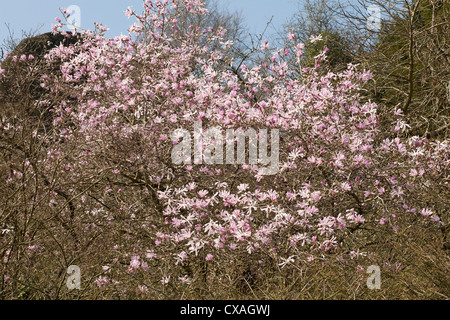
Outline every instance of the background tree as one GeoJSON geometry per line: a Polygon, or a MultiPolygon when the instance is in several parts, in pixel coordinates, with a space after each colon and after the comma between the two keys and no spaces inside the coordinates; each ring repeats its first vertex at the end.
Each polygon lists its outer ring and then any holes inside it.
{"type": "Polygon", "coordinates": [[[450,80],[450,48],[449,44],[450,32],[450,2],[440,0],[387,1],[369,0],[359,0],[355,1],[339,1],[339,5],[332,8],[334,12],[346,28],[353,29],[353,34],[358,36],[352,37],[349,42],[354,46],[354,60],[369,68],[374,74],[374,79],[371,83],[370,96],[389,110],[401,108],[408,117],[411,127],[408,131],[411,135],[424,133],[431,137],[448,135],[450,94],[449,88],[450,80]],[[380,30],[368,29],[367,22],[369,15],[366,10],[369,6],[377,6],[381,11],[382,15],[381,26],[380,30]]]}
{"type": "Polygon", "coordinates": [[[279,39],[280,45],[285,47],[294,54],[297,50],[291,40],[294,36],[297,41],[307,45],[300,59],[301,64],[297,65],[297,58],[295,54],[286,58],[298,77],[301,73],[301,68],[308,67],[313,67],[317,56],[323,51],[324,47],[328,47],[327,60],[322,62],[332,70],[337,71],[341,71],[347,68],[347,64],[352,62],[352,55],[351,51],[353,47],[349,42],[348,32],[337,21],[332,9],[333,3],[326,0],[308,0],[299,2],[299,9],[292,17],[288,23],[284,26],[282,34],[279,34],[279,39]],[[323,41],[311,42],[311,38],[321,35],[323,41]]]}

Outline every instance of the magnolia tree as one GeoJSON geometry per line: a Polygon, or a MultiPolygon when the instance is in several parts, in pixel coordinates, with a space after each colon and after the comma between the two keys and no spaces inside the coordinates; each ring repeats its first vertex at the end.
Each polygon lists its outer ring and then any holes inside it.
{"type": "MultiPolygon", "coordinates": [[[[58,296],[68,265],[79,265],[98,287],[116,288],[119,294],[131,289],[161,291],[170,284],[180,282],[187,286],[212,270],[223,277],[231,263],[240,261],[247,267],[277,265],[283,267],[337,259],[344,261],[360,258],[381,231],[396,233],[414,223],[445,234],[448,205],[449,141],[429,141],[421,137],[403,137],[402,132],[407,127],[400,110],[392,115],[392,128],[382,130],[378,121],[377,106],[362,95],[360,85],[371,78],[371,73],[352,64],[342,73],[327,72],[319,65],[326,60],[327,47],[316,59],[315,67],[302,69],[301,78],[293,78],[285,59],[290,55],[302,57],[304,45],[291,36],[296,52],[290,52],[282,48],[270,49],[268,42],[262,43],[259,64],[250,66],[227,58],[233,43],[222,40],[227,31],[222,28],[194,29],[179,34],[177,26],[185,13],[208,15],[200,0],[145,1],[141,15],[129,9],[125,13],[138,19],[130,29],[130,35],[109,39],[104,36],[104,27],[98,24],[95,31],[82,31],[75,45],[57,47],[46,55],[40,85],[45,92],[35,103],[51,118],[51,126],[37,122],[28,130],[23,122],[3,118],[0,127],[1,136],[10,138],[25,130],[33,147],[11,153],[8,164],[2,166],[3,222],[2,249],[4,287],[16,279],[34,278],[35,283],[55,282],[58,296]],[[45,271],[50,260],[61,269],[39,280],[19,267],[28,264],[45,271]],[[429,197],[434,192],[447,194],[447,200],[429,197]],[[214,43],[216,50],[211,50],[208,43],[214,43]],[[29,244],[25,250],[18,242],[29,244]]],[[[62,30],[63,25],[58,18],[53,32],[73,37],[62,30]]],[[[9,57],[18,65],[27,63],[29,57],[9,57]]]]}

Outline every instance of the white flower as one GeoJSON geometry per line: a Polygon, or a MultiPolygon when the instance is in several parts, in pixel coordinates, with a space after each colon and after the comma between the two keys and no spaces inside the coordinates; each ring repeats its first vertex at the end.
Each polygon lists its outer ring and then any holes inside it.
{"type": "Polygon", "coordinates": [[[170,281],[171,276],[167,276],[169,277],[164,277],[161,279],[161,283],[165,285],[169,283],[170,281]]]}
{"type": "Polygon", "coordinates": [[[179,277],[179,279],[182,283],[190,285],[189,284],[191,283],[191,279],[186,276],[182,276],[184,277],[179,277]]]}
{"type": "Polygon", "coordinates": [[[317,41],[321,41],[323,40],[322,35],[318,35],[320,36],[311,36],[310,39],[311,43],[313,43],[317,41]]]}
{"type": "Polygon", "coordinates": [[[288,264],[293,263],[295,262],[294,257],[296,256],[291,256],[289,257],[285,259],[286,258],[281,258],[282,262],[278,265],[282,267],[280,268],[282,268],[288,264]]]}

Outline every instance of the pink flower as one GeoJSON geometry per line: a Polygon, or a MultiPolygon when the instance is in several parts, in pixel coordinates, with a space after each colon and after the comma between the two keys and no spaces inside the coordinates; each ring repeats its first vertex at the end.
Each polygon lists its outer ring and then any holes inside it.
{"type": "Polygon", "coordinates": [[[182,283],[190,285],[189,284],[191,283],[191,279],[189,278],[187,277],[189,276],[181,276],[183,277],[179,277],[179,279],[182,283]]]}
{"type": "Polygon", "coordinates": [[[125,16],[130,17],[133,15],[133,11],[132,11],[131,7],[128,7],[125,12],[125,16]]]}
{"type": "Polygon", "coordinates": [[[357,214],[356,216],[355,214],[354,222],[358,224],[361,224],[365,222],[365,220],[361,215],[357,214]]]}
{"type": "Polygon", "coordinates": [[[28,246],[28,249],[32,251],[38,251],[43,248],[42,247],[40,244],[36,244],[28,246]]]}
{"type": "Polygon", "coordinates": [[[146,254],[146,258],[149,259],[153,259],[157,256],[156,255],[153,251],[148,250],[146,254]]]}
{"type": "Polygon", "coordinates": [[[352,188],[350,183],[348,182],[344,182],[342,183],[341,184],[341,188],[345,191],[350,191],[351,189],[352,188]]]}
{"type": "Polygon", "coordinates": [[[208,254],[206,257],[206,261],[212,261],[213,259],[213,255],[212,254],[208,254]]]}
{"type": "Polygon", "coordinates": [[[104,286],[109,283],[109,278],[105,276],[100,276],[94,281],[99,288],[103,287],[104,286]]]}
{"type": "Polygon", "coordinates": [[[426,208],[422,209],[421,213],[423,216],[427,216],[427,217],[432,215],[433,213],[430,209],[426,208]]]}
{"type": "Polygon", "coordinates": [[[202,190],[198,192],[198,195],[201,197],[199,198],[204,198],[208,193],[208,191],[206,190],[202,190]]]}
{"type": "Polygon", "coordinates": [[[133,256],[130,262],[130,267],[134,269],[138,269],[140,267],[141,263],[139,259],[139,256],[133,256]]]}
{"type": "Polygon", "coordinates": [[[268,42],[269,44],[268,40],[265,40],[263,44],[261,46],[261,50],[267,50],[268,48],[268,42]]]}

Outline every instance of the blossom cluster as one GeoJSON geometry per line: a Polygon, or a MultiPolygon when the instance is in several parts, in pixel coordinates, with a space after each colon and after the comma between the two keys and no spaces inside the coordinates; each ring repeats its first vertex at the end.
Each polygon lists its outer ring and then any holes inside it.
{"type": "MultiPolygon", "coordinates": [[[[129,265],[123,272],[147,271],[154,261],[182,266],[191,259],[201,259],[210,263],[232,258],[239,253],[261,256],[270,255],[285,263],[295,263],[294,257],[355,252],[360,248],[350,248],[347,240],[357,235],[357,230],[398,229],[399,222],[413,216],[439,227],[442,223],[439,213],[421,197],[430,188],[438,186],[449,172],[450,141],[432,141],[416,136],[407,138],[401,135],[407,124],[400,110],[395,112],[390,128],[381,127],[376,103],[366,100],[360,89],[372,74],[351,64],[341,73],[325,72],[319,64],[326,59],[327,47],[316,59],[316,67],[303,69],[301,78],[294,78],[283,56],[293,54],[281,48],[272,51],[265,41],[260,48],[267,58],[257,64],[248,65],[227,60],[230,44],[224,41],[225,29],[178,28],[184,14],[208,14],[200,0],[145,1],[142,15],[127,9],[126,14],[135,17],[138,23],[130,27],[130,35],[107,39],[100,24],[95,31],[83,31],[77,44],[54,48],[44,57],[48,67],[59,65],[56,71],[42,74],[41,87],[50,93],[38,103],[48,107],[52,116],[52,132],[38,137],[47,147],[45,155],[37,163],[25,167],[25,172],[14,171],[7,183],[20,183],[23,174],[41,170],[40,175],[53,179],[47,195],[38,195],[37,200],[45,199],[53,210],[64,217],[76,214],[80,217],[80,238],[89,239],[100,232],[111,233],[109,240],[117,241],[114,231],[127,234],[128,247],[123,245],[112,248],[114,259],[105,270],[117,265],[116,260],[125,258],[129,265]],[[173,165],[170,156],[174,143],[169,136],[178,128],[192,128],[195,120],[221,129],[240,128],[281,129],[280,170],[275,176],[261,176],[259,164],[209,165],[173,165]]],[[[164,275],[162,285],[177,277],[184,283],[190,282],[186,275],[164,275]]],[[[99,288],[111,283],[108,274],[97,279],[99,288]]],[[[296,43],[296,56],[301,57],[306,44],[296,43]]],[[[63,24],[59,21],[53,30],[62,33],[63,24]]],[[[15,58],[19,63],[32,57],[15,58]]],[[[318,35],[311,42],[322,41],[318,35]]]]}

